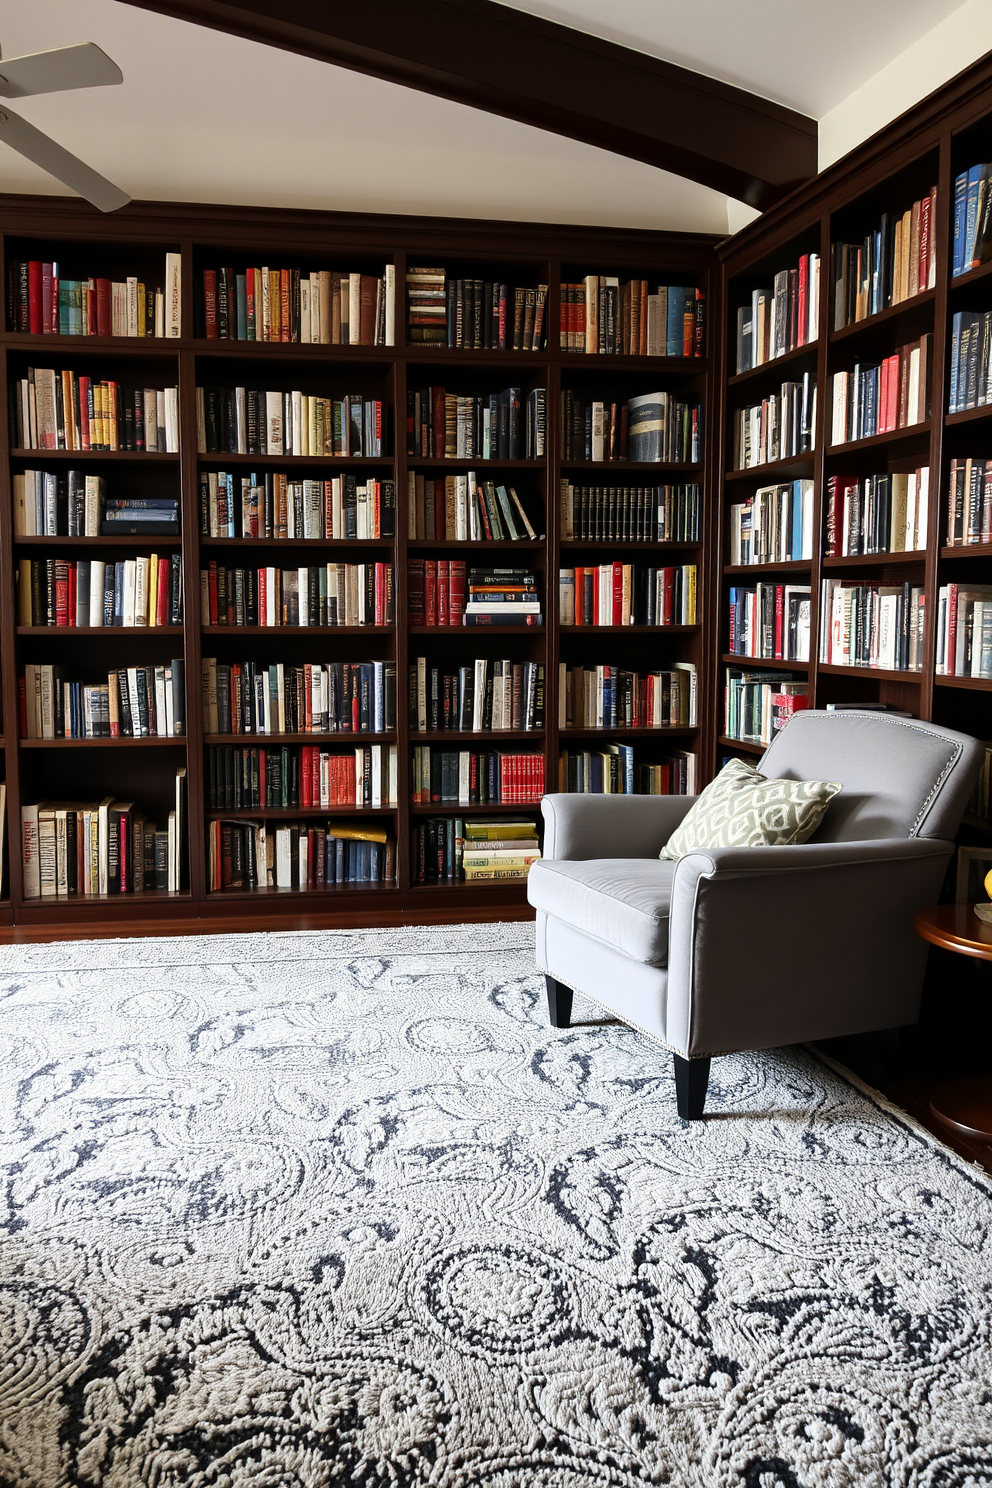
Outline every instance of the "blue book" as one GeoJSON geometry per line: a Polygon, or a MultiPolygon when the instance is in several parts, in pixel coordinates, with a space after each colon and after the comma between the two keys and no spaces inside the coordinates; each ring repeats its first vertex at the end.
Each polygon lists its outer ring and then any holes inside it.
{"type": "Polygon", "coordinates": [[[952,328],[950,378],[949,412],[954,413],[960,411],[959,397],[960,379],[960,361],[961,337],[963,322],[963,312],[959,311],[953,315],[952,328]]]}
{"type": "Polygon", "coordinates": [[[236,279],[236,332],[238,340],[248,340],[248,320],[246,274],[237,274],[236,279]]]}
{"type": "Polygon", "coordinates": [[[967,180],[967,189],[965,211],[965,223],[962,247],[962,266],[960,272],[964,273],[971,270],[977,223],[979,191],[985,165],[978,164],[969,169],[967,180]]]}
{"type": "Polygon", "coordinates": [[[683,321],[685,310],[685,288],[669,286],[667,297],[667,355],[681,357],[683,353],[683,321]]]}
{"type": "Polygon", "coordinates": [[[797,480],[792,483],[791,507],[790,556],[790,561],[801,561],[803,554],[803,510],[804,504],[802,482],[797,480]]]}
{"type": "Polygon", "coordinates": [[[968,173],[964,172],[955,177],[952,270],[953,277],[963,273],[966,199],[967,195],[968,173]]]}

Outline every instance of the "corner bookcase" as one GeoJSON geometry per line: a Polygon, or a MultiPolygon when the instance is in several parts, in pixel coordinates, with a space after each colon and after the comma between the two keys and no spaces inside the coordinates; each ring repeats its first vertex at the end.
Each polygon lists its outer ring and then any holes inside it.
{"type": "Polygon", "coordinates": [[[64,278],[136,276],[160,288],[167,251],[181,262],[181,334],[170,338],[36,334],[14,328],[16,307],[9,302],[2,335],[4,416],[0,462],[0,641],[7,806],[7,868],[0,923],[90,925],[215,918],[327,924],[376,916],[496,915],[525,905],[523,885],[482,882],[415,883],[412,860],[415,824],[424,816],[539,815],[539,806],[413,804],[410,765],[415,744],[534,750],[543,755],[546,782],[555,789],[562,749],[615,742],[634,745],[637,762],[651,765],[675,748],[691,753],[703,780],[705,743],[712,735],[710,494],[715,358],[578,353],[559,346],[561,286],[593,274],[696,286],[705,295],[707,334],[722,321],[713,237],[454,220],[138,203],[105,218],[81,202],[46,197],[0,197],[4,284],[11,262],[57,261],[64,278]],[[50,801],[130,800],[161,824],[174,801],[176,771],[185,767],[187,824],[179,891],[26,897],[20,845],[21,806],[50,801]],[[352,345],[207,339],[201,308],[204,270],[232,264],[338,270],[395,276],[395,344],[352,345]],[[396,667],[396,728],[375,734],[207,735],[201,697],[201,660],[274,664],[387,661],[396,667]],[[200,474],[219,470],[278,472],[325,481],[348,472],[395,482],[395,536],[372,540],[210,538],[200,532],[200,474]],[[209,889],[208,824],[221,815],[242,821],[365,818],[386,826],[395,843],[395,879],[311,889],[209,889]],[[212,560],[229,567],[379,561],[393,564],[396,624],[376,627],[214,627],[201,624],[200,573],[212,560]],[[219,744],[345,746],[365,742],[397,747],[396,803],[376,808],[210,809],[207,750],[219,744]],[[16,383],[33,367],[62,369],[132,385],[178,388],[178,451],[171,453],[23,449],[14,445],[16,383]],[[204,454],[198,450],[197,387],[213,384],[382,400],[385,453],[377,457],[204,454]],[[119,559],[178,550],[182,557],[183,625],[179,628],[21,627],[16,584],[19,561],[119,559]],[[109,669],[184,660],[186,733],[180,738],[22,739],[19,692],[26,664],[60,666],[71,680],[105,681],[109,669]],[[406,269],[440,265],[451,276],[547,287],[545,347],[537,351],[472,351],[407,342],[406,269]],[[541,663],[545,670],[544,728],[536,732],[426,733],[410,731],[407,702],[408,668],[420,654],[436,666],[469,664],[475,657],[541,663]],[[542,458],[513,462],[467,458],[422,459],[407,453],[407,391],[434,386],[459,394],[546,389],[546,445],[542,458]],[[563,460],[560,409],[563,390],[606,401],[665,391],[700,403],[703,457],[694,466],[563,460]],[[180,497],[181,531],[178,537],[14,536],[12,476],[31,468],[54,472],[71,467],[105,477],[108,496],[180,497]],[[612,562],[697,565],[697,623],[688,627],[565,628],[558,621],[558,568],[612,562]],[[651,670],[689,661],[698,671],[698,716],[694,726],[629,730],[559,729],[558,679],[560,662],[651,670]],[[407,566],[412,557],[533,568],[542,587],[544,626],[522,629],[413,626],[409,621],[407,566]],[[561,477],[595,484],[699,482],[703,525],[698,541],[657,543],[561,539],[561,477]],[[499,543],[408,538],[408,475],[466,475],[516,482],[523,500],[540,521],[537,540],[499,543]]]}
{"type": "MultiPolygon", "coordinates": [[[[736,753],[758,756],[766,746],[756,739],[728,736],[723,697],[729,668],[791,679],[808,685],[809,706],[881,704],[988,739],[992,736],[992,680],[970,675],[938,675],[936,650],[941,587],[992,584],[992,545],[951,545],[947,529],[950,468],[954,459],[985,459],[991,454],[992,406],[950,414],[952,322],[957,311],[983,312],[992,306],[992,263],[952,276],[955,178],[972,166],[992,159],[992,64],[985,58],[720,247],[724,311],[719,401],[716,497],[712,509],[717,629],[712,654],[717,720],[706,763],[711,771],[736,753]],[[917,279],[917,293],[886,306],[867,302],[863,319],[841,326],[835,313],[833,254],[837,242],[858,243],[877,228],[884,212],[899,217],[935,187],[938,193],[930,227],[937,259],[928,285],[917,279]],[[921,587],[924,600],[919,669],[826,662],[820,643],[825,579],[921,587]],[[909,550],[828,556],[827,520],[830,479],[906,474],[926,466],[930,472],[927,528],[909,550]],[[930,337],[928,416],[873,436],[833,442],[833,375],[876,364],[924,336],[930,337]],[[809,253],[820,254],[818,337],[742,373],[738,371],[738,312],[753,304],[753,295],[809,253]],[[732,508],[762,488],[800,480],[812,481],[812,544],[807,558],[734,566],[731,545],[732,508]],[[809,661],[747,657],[730,653],[731,588],[759,583],[810,588],[809,661]],[[815,448],[794,458],[736,470],[734,431],[739,410],[759,402],[807,372],[816,380],[815,448]]],[[[988,827],[966,820],[962,839],[989,842],[988,827]]]]}

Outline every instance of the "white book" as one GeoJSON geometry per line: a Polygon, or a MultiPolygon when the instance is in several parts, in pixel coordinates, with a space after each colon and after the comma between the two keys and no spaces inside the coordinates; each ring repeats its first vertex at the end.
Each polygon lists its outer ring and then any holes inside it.
{"type": "Polygon", "coordinates": [[[159,428],[164,425],[165,439],[165,453],[179,453],[178,395],[178,390],[175,386],[164,389],[164,414],[159,420],[159,428]]]}
{"type": "Polygon", "coordinates": [[[235,391],[236,446],[238,454],[248,454],[246,391],[243,386],[238,386],[235,391]]]}
{"type": "Polygon", "coordinates": [[[138,557],[135,561],[135,579],[134,622],[135,626],[145,626],[149,624],[150,559],[146,557],[138,557]]]}
{"type": "Polygon", "coordinates": [[[41,895],[40,875],[38,805],[28,805],[21,808],[23,884],[25,898],[35,898],[41,895]]]}
{"type": "Polygon", "coordinates": [[[592,405],[592,421],[591,454],[592,460],[600,462],[604,460],[604,402],[596,400],[592,405]]]}
{"type": "Polygon", "coordinates": [[[290,830],[286,827],[281,827],[276,830],[275,870],[276,888],[292,888],[292,842],[290,830]]]}
{"type": "Polygon", "coordinates": [[[283,418],[282,395],[279,391],[266,391],[266,454],[271,455],[280,455],[284,453],[283,440],[283,418]]]}
{"type": "Polygon", "coordinates": [[[181,273],[181,254],[171,252],[166,254],[166,282],[165,335],[171,338],[181,337],[181,306],[182,296],[181,273]]]}
{"type": "Polygon", "coordinates": [[[165,336],[166,307],[166,296],[164,292],[156,292],[155,297],[155,336],[161,338],[165,336]]]}
{"type": "Polygon", "coordinates": [[[136,576],[136,565],[135,560],[126,560],[124,567],[122,622],[123,627],[135,627],[136,576]]]}
{"type": "Polygon", "coordinates": [[[387,263],[385,267],[385,344],[392,347],[395,343],[395,264],[387,263]]]}
{"type": "Polygon", "coordinates": [[[92,560],[90,568],[89,609],[87,624],[92,627],[101,627],[104,623],[104,595],[106,563],[102,560],[92,560]]]}
{"type": "Polygon", "coordinates": [[[311,282],[309,276],[300,275],[300,341],[304,344],[309,344],[311,340],[311,282]]]}
{"type": "Polygon", "coordinates": [[[291,395],[292,425],[292,449],[285,452],[299,455],[305,453],[305,446],[303,442],[303,413],[302,406],[303,398],[300,390],[294,390],[291,395]]]}

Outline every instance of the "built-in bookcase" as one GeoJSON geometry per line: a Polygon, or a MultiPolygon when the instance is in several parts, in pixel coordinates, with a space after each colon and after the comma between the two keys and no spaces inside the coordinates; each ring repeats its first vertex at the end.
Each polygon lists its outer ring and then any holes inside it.
{"type": "MultiPolygon", "coordinates": [[[[701,236],[206,208],[167,212],[142,203],[106,219],[77,202],[6,197],[1,218],[6,265],[45,261],[74,281],[139,279],[153,291],[166,288],[166,253],[180,255],[181,320],[179,336],[35,334],[18,329],[15,297],[2,335],[8,410],[3,429],[2,685],[10,851],[0,916],[19,924],[266,915],[498,914],[524,905],[522,885],[479,882],[416,883],[416,825],[426,817],[540,816],[539,805],[414,803],[412,765],[419,746],[540,755],[548,789],[557,788],[562,753],[633,747],[636,789],[659,788],[648,769],[679,753],[691,778],[701,782],[711,680],[708,655],[710,491],[707,476],[715,366],[708,338],[720,319],[714,240],[701,236]],[[21,807],[47,801],[98,803],[111,795],[163,826],[175,804],[179,771],[184,771],[185,818],[177,889],[37,898],[26,893],[20,842],[21,807]],[[396,716],[351,733],[226,734],[202,702],[201,680],[207,663],[268,667],[360,662],[391,673],[396,716]],[[16,433],[18,387],[33,368],[63,370],[133,388],[178,388],[178,448],[174,453],[21,448],[16,433]],[[62,667],[64,679],[99,684],[111,670],[168,665],[181,659],[185,676],[185,731],[165,738],[21,738],[21,683],[26,667],[62,667]],[[182,624],[163,627],[25,626],[18,608],[19,563],[129,560],[153,554],[182,558],[182,624]],[[237,854],[250,854],[253,824],[349,822],[386,831],[391,843],[383,881],[215,891],[210,872],[218,819],[241,823],[237,854]],[[690,357],[573,351],[562,345],[562,283],[589,275],[690,288],[701,306],[690,357]],[[367,806],[269,806],[248,794],[233,808],[218,805],[219,754],[229,746],[239,750],[375,749],[384,784],[367,806]],[[415,728],[408,707],[409,670],[421,656],[444,672],[484,659],[543,667],[543,726],[482,732],[415,728]],[[14,534],[15,477],[29,470],[70,471],[102,476],[108,498],[180,499],[180,531],[167,537],[14,534]],[[407,311],[407,270],[441,266],[471,306],[472,284],[505,285],[511,326],[516,290],[542,303],[542,332],[529,350],[465,349],[411,337],[407,311]],[[658,393],[698,407],[697,448],[675,462],[563,458],[562,393],[625,409],[630,400],[658,393]],[[421,626],[410,621],[409,565],[418,561],[513,566],[536,574],[543,623],[525,627],[421,626]],[[560,570],[609,564],[695,569],[696,621],[691,625],[560,626],[560,570]],[[521,408],[541,394],[543,450],[500,459],[498,450],[452,455],[414,449],[408,435],[414,394],[434,388],[466,400],[518,389],[521,408]],[[563,720],[558,670],[561,664],[641,673],[694,669],[694,721],[647,728],[563,720]],[[389,566],[391,618],[380,624],[256,625],[272,571],[329,565],[389,566]],[[241,499],[274,513],[277,487],[344,481],[393,488],[385,533],[330,537],[317,531],[248,536],[241,499]],[[416,482],[470,476],[515,489],[535,533],[521,541],[457,540],[418,530],[409,505],[416,482]],[[293,419],[331,421],[379,405],[379,446],[308,443],[302,453],[281,453],[266,423],[277,406],[293,419]],[[630,491],[696,485],[695,527],[658,533],[621,525],[616,502],[637,503],[630,491]],[[563,479],[610,505],[617,525],[563,532],[563,479]],[[229,624],[211,623],[210,585],[243,570],[229,624]],[[233,419],[235,440],[208,447],[204,390],[213,390],[210,419],[233,419]],[[263,269],[280,340],[259,339],[263,269]],[[361,341],[330,334],[348,312],[361,315],[361,341]],[[230,528],[221,522],[217,483],[235,495],[230,528]],[[301,328],[314,294],[325,296],[322,322],[311,307],[310,338],[301,328]],[[390,750],[396,751],[393,799],[388,788],[390,750]],[[331,339],[313,340],[319,323],[331,339]]],[[[249,768],[238,789],[259,790],[249,768]]]]}
{"type": "MultiPolygon", "coordinates": [[[[777,697],[775,677],[806,684],[810,705],[883,704],[987,738],[991,735],[992,676],[952,675],[940,669],[946,588],[992,584],[992,544],[958,539],[948,529],[948,494],[953,462],[988,459],[992,411],[986,404],[950,414],[954,314],[992,309],[992,264],[952,277],[956,177],[992,158],[992,106],[987,63],[980,63],[719,249],[724,275],[724,406],[717,548],[722,573],[714,654],[718,692],[726,687],[728,669],[764,674],[753,685],[777,697]],[[819,253],[821,268],[817,340],[739,374],[740,309],[803,254],[819,253]],[[843,626],[841,612],[823,613],[834,583],[918,595],[910,651],[849,665],[827,650],[830,619],[843,626]],[[805,372],[815,379],[817,390],[814,449],[740,471],[735,442],[740,409],[767,397],[805,372]],[[732,655],[731,591],[760,584],[809,587],[809,657],[732,655]],[[805,555],[779,549],[758,566],[739,563],[739,508],[762,489],[793,480],[811,481],[811,538],[805,555]],[[835,395],[837,374],[859,374],[921,344],[926,365],[926,400],[914,403],[897,380],[878,433],[868,424],[841,429],[835,395]],[[879,295],[866,272],[861,304],[838,310],[838,296],[856,289],[836,283],[844,272],[837,245],[868,244],[867,268],[884,232],[895,251],[894,226],[909,211],[905,252],[918,255],[898,297],[879,295]],[[929,471],[925,521],[906,520],[905,488],[919,501],[918,471],[929,471]],[[845,485],[855,504],[846,507],[850,527],[842,532],[845,485]],[[925,224],[913,219],[913,205],[928,202],[925,224]]],[[[765,746],[755,737],[730,738],[720,697],[710,767],[734,753],[760,754],[765,746]]],[[[867,395],[884,400],[886,384],[878,383],[867,395]]]]}

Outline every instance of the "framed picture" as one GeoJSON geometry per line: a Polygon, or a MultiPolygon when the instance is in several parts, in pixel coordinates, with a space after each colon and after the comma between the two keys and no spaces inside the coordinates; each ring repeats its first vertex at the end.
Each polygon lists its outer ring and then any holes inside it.
{"type": "Polygon", "coordinates": [[[988,902],[989,897],[984,888],[984,879],[992,869],[992,846],[979,848],[965,846],[958,849],[957,858],[956,903],[983,903],[988,902]]]}

